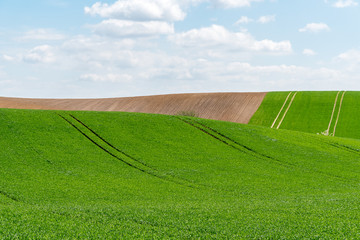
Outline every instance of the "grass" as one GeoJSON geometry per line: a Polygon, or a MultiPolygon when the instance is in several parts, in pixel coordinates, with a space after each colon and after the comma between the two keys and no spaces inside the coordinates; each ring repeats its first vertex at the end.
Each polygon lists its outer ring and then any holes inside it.
{"type": "Polygon", "coordinates": [[[259,126],[246,125],[180,116],[110,112],[73,112],[0,109],[0,116],[0,177],[0,238],[31,239],[75,239],[79,238],[132,239],[213,239],[217,238],[294,239],[305,238],[314,239],[359,238],[360,174],[360,141],[284,130],[275,130],[259,126]]]}
{"type": "MultiPolygon", "coordinates": [[[[360,99],[360,92],[345,92],[341,109],[340,108],[341,98],[344,91],[333,91],[331,92],[298,92],[280,127],[281,129],[285,129],[318,134],[324,134],[333,135],[337,117],[339,110],[340,109],[340,112],[335,134],[336,136],[354,138],[360,139],[360,125],[357,120],[357,117],[360,113],[357,106],[357,103],[360,99]],[[330,122],[333,110],[334,109],[333,120],[330,122]],[[337,99],[335,107],[334,106],[335,99],[337,99]],[[338,93],[338,99],[336,97],[338,93]],[[326,130],[329,130],[327,134],[326,130]]],[[[265,126],[270,127],[280,110],[289,92],[269,92],[258,110],[254,115],[250,121],[250,124],[265,126]]],[[[280,119],[283,115],[284,111],[281,112],[280,119]]]]}

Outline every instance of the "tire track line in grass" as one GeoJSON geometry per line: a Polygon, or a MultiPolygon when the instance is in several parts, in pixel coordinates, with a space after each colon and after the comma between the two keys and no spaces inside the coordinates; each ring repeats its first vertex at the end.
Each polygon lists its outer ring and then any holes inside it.
{"type": "Polygon", "coordinates": [[[177,117],[179,118],[178,119],[187,124],[199,130],[215,139],[225,144],[246,154],[247,152],[232,145],[231,145],[227,142],[221,139],[213,134],[212,134],[198,126],[197,126],[191,122],[186,120],[182,118],[177,117]]]}
{"type": "MultiPolygon", "coordinates": [[[[251,151],[256,154],[258,154],[262,156],[278,162],[278,163],[282,163],[282,165],[289,165],[293,167],[298,167],[299,169],[299,166],[296,165],[291,163],[284,162],[266,155],[258,152],[244,145],[243,145],[221,133],[216,130],[211,128],[204,124],[197,122],[198,124],[202,125],[207,128],[211,130],[228,139],[236,144],[237,144],[244,147],[250,151],[251,151]]],[[[353,181],[358,182],[358,180],[354,179],[350,179],[340,176],[333,174],[327,173],[320,170],[314,170],[310,168],[304,167],[300,167],[302,169],[311,172],[311,171],[316,172],[325,176],[330,177],[344,181],[353,181]]],[[[347,146],[342,146],[345,147],[347,146]]]]}
{"type": "MultiPolygon", "coordinates": [[[[309,172],[315,172],[325,176],[328,177],[346,182],[352,181],[357,183],[358,181],[354,179],[350,179],[334,174],[324,172],[320,170],[313,169],[306,167],[299,166],[295,164],[282,161],[267,155],[258,152],[244,145],[239,143],[214,129],[209,127],[206,125],[193,120],[196,123],[203,127],[208,129],[214,133],[215,133],[237,145],[239,145],[239,147],[234,146],[230,144],[223,140],[219,140],[229,146],[234,148],[244,153],[248,154],[250,153],[246,151],[239,148],[240,147],[241,147],[244,148],[252,153],[250,155],[259,159],[263,159],[266,158],[270,160],[272,160],[280,165],[288,167],[294,167],[309,172]]],[[[203,129],[202,129],[194,124],[192,124],[189,120],[187,121],[179,117],[177,118],[188,124],[215,138],[215,139],[219,139],[219,137],[217,137],[203,129]]]]}
{"type": "Polygon", "coordinates": [[[20,202],[18,199],[5,192],[1,190],[0,189],[0,194],[7,198],[8,198],[16,202],[20,202]]]}
{"type": "Polygon", "coordinates": [[[295,92],[292,98],[291,99],[291,100],[283,116],[276,129],[279,129],[284,119],[292,104],[294,100],[296,95],[297,95],[297,92],[295,92]]]}
{"type": "Polygon", "coordinates": [[[326,144],[339,149],[355,154],[360,155],[360,150],[358,149],[353,148],[349,146],[344,145],[335,143],[325,142],[326,144]]]}
{"type": "Polygon", "coordinates": [[[276,162],[280,165],[288,167],[293,165],[293,164],[281,161],[272,157],[258,152],[245,145],[239,143],[235,141],[221,133],[209,127],[194,120],[192,121],[188,119],[185,120],[185,119],[178,117],[178,119],[191,126],[199,130],[213,138],[243,153],[254,157],[259,159],[263,159],[265,158],[276,162]]]}
{"type": "Polygon", "coordinates": [[[271,126],[272,129],[276,123],[276,122],[278,119],[280,115],[288,100],[292,92],[293,91],[290,91],[285,100],[279,112],[276,117],[271,126]]]}
{"type": "Polygon", "coordinates": [[[340,114],[343,101],[344,96],[346,92],[347,91],[344,91],[341,98],[339,107],[336,121],[334,127],[333,132],[333,136],[335,136],[336,129],[338,122],[340,114]]]}
{"type": "Polygon", "coordinates": [[[111,152],[104,147],[102,146],[89,136],[85,133],[78,127],[69,120],[63,116],[59,114],[57,115],[59,116],[74,128],[86,138],[102,150],[114,158],[122,162],[130,167],[147,174],[154,177],[170,182],[184,186],[192,188],[199,188],[198,186],[194,186],[190,181],[185,180],[187,183],[180,182],[184,179],[178,179],[179,181],[176,181],[177,179],[171,178],[153,173],[154,172],[144,169],[143,169],[127,161],[111,152]]]}
{"type": "Polygon", "coordinates": [[[90,131],[97,137],[110,147],[116,151],[135,161],[144,166],[154,170],[158,171],[158,170],[135,158],[126,153],[119,149],[114,146],[102,137],[88,126],[85,124],[80,120],[71,114],[68,115],[71,117],[82,125],[90,131]]]}
{"type": "MultiPolygon", "coordinates": [[[[116,147],[110,143],[102,137],[96,132],[79,119],[74,116],[71,114],[68,115],[71,117],[87,129],[91,132],[97,137],[101,140],[107,145],[116,151],[124,155],[134,161],[145,167],[157,172],[159,172],[161,171],[135,158],[121,150],[116,147]]],[[[172,176],[171,174],[171,177],[176,178],[183,181],[187,182],[191,184],[195,184],[194,183],[184,178],[172,176]]]]}
{"type": "Polygon", "coordinates": [[[335,111],[337,104],[338,97],[340,93],[340,91],[337,92],[339,93],[337,93],[333,107],[333,108],[331,116],[327,130],[324,131],[326,132],[322,133],[327,136],[329,135],[329,133],[331,125],[335,112],[335,111]]]}

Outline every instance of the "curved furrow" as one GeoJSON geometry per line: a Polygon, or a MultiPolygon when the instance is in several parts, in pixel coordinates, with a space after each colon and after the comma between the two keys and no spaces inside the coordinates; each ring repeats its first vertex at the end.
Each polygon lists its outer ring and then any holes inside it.
{"type": "MultiPolygon", "coordinates": [[[[153,168],[148,167],[140,162],[139,160],[135,160],[127,154],[123,154],[122,158],[116,154],[112,153],[107,147],[111,147],[109,148],[114,149],[116,148],[114,147],[106,141],[104,141],[105,139],[97,137],[100,135],[95,135],[95,131],[91,131],[94,135],[104,143],[105,143],[105,146],[103,146],[98,142],[83,131],[77,126],[68,119],[62,115],[58,114],[58,115],[74,128],[86,138],[98,147],[109,155],[125,164],[130,167],[147,174],[157,178],[184,186],[192,188],[198,188],[200,187],[194,184],[194,183],[184,179],[179,178],[175,178],[174,176],[169,177],[164,175],[161,175],[161,172],[153,168]],[[131,163],[123,158],[127,158],[132,160],[135,162],[131,163]]],[[[123,153],[119,149],[118,153],[123,153]]],[[[82,125],[81,123],[81,126],[86,127],[82,125]]]]}

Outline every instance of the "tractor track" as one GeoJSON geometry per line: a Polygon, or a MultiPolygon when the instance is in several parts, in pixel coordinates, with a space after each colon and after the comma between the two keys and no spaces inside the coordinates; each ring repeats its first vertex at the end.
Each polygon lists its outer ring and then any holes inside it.
{"type": "MultiPolygon", "coordinates": [[[[60,114],[56,114],[69,124],[74,128],[86,138],[98,147],[109,155],[127,165],[132,168],[154,177],[158,178],[162,180],[170,182],[191,188],[199,188],[199,186],[195,186],[195,184],[185,179],[178,178],[179,182],[178,180],[177,182],[175,177],[171,178],[164,176],[159,175],[130,163],[106,149],[85,133],[78,127],[69,120],[60,114]],[[186,184],[180,181],[185,181],[188,183],[186,184]]],[[[95,132],[91,130],[87,127],[93,134],[103,141],[107,145],[112,148],[117,149],[114,147],[102,138],[100,138],[98,134],[95,134],[95,132]]],[[[134,158],[130,157],[129,158],[141,164],[146,167],[145,165],[141,163],[142,162],[138,160],[134,160],[134,158]]],[[[154,171],[158,170],[148,167],[154,171]]],[[[128,154],[124,154],[124,156],[128,156],[128,154]]],[[[121,153],[123,152],[119,150],[120,154],[121,153]]],[[[76,120],[75,117],[74,120],[76,120]]]]}
{"type": "Polygon", "coordinates": [[[336,129],[339,119],[342,106],[344,96],[346,92],[345,90],[342,94],[342,97],[341,98],[339,107],[337,116],[333,131],[333,136],[335,136],[336,129]]]}
{"type": "Polygon", "coordinates": [[[273,122],[271,126],[272,129],[276,123],[278,119],[281,114],[281,113],[286,105],[287,102],[289,98],[292,93],[292,91],[290,91],[285,100],[281,108],[273,122]]]}
{"type": "Polygon", "coordinates": [[[119,149],[114,146],[102,137],[88,126],[85,124],[80,120],[71,114],[68,115],[71,117],[82,125],[90,131],[96,136],[100,139],[110,147],[117,151],[118,152],[135,161],[144,166],[154,170],[157,171],[159,171],[158,170],[135,158],[126,153],[119,149]]]}
{"type": "Polygon", "coordinates": [[[326,144],[339,149],[355,154],[360,155],[360,150],[356,149],[353,148],[345,145],[333,143],[326,142],[326,144]]]}
{"type": "Polygon", "coordinates": [[[278,125],[276,129],[279,129],[289,110],[298,92],[295,92],[291,99],[291,101],[290,101],[288,106],[284,113],[284,114],[278,125]]]}
{"type": "Polygon", "coordinates": [[[305,167],[298,166],[298,165],[282,161],[271,157],[261,153],[259,153],[252,149],[244,145],[239,143],[214,129],[205,125],[194,120],[192,120],[201,126],[202,126],[219,135],[224,138],[241,147],[246,149],[247,151],[243,150],[238,147],[236,147],[221,139],[213,134],[212,134],[198,126],[197,126],[188,120],[188,121],[179,117],[177,117],[178,119],[195,128],[218,140],[219,140],[227,145],[240,151],[247,154],[248,154],[248,152],[254,153],[250,155],[259,159],[263,159],[265,158],[273,161],[280,165],[288,167],[295,167],[310,172],[315,172],[325,176],[340,180],[343,182],[349,182],[349,181],[353,182],[358,183],[359,181],[355,179],[350,179],[340,176],[333,174],[327,173],[320,170],[317,170],[305,167]]]}
{"type": "MultiPolygon", "coordinates": [[[[159,170],[135,158],[121,150],[116,147],[110,143],[96,132],[79,119],[74,116],[71,114],[68,115],[71,117],[82,125],[90,131],[96,136],[100,139],[106,144],[110,147],[129,158],[138,163],[141,165],[142,165],[153,170],[153,171],[160,172],[159,170]]],[[[184,178],[172,176],[170,177],[177,178],[180,180],[187,182],[191,184],[195,184],[194,183],[184,178]]]]}
{"type": "Polygon", "coordinates": [[[332,112],[328,127],[326,131],[327,131],[327,136],[329,133],[331,125],[335,112],[335,111],[337,104],[338,97],[340,93],[340,91],[338,91],[338,92],[335,99],[332,112]]]}
{"type": "Polygon", "coordinates": [[[0,189],[0,194],[6,197],[7,198],[8,198],[16,202],[20,202],[18,199],[5,192],[1,190],[0,189]]]}
{"type": "Polygon", "coordinates": [[[287,167],[294,166],[294,164],[289,163],[281,161],[270,156],[260,153],[249,147],[245,145],[241,144],[234,140],[219,132],[218,131],[207,126],[194,120],[192,122],[188,120],[178,117],[178,119],[187,124],[201,131],[215,139],[243,153],[248,154],[250,153],[250,155],[259,159],[263,159],[265,158],[276,162],[280,165],[286,166],[287,167]],[[216,136],[215,134],[219,135],[220,137],[216,136]],[[225,139],[225,140],[221,139],[221,137],[225,139]],[[195,125],[197,124],[201,126],[199,126],[195,125]],[[192,123],[195,122],[196,124],[192,123]],[[208,129],[209,131],[205,130],[208,129]]]}

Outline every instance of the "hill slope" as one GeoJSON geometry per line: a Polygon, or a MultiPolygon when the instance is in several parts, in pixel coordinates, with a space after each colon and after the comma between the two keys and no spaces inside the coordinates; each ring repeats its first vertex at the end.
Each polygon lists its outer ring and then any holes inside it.
{"type": "Polygon", "coordinates": [[[5,238],[33,239],[42,238],[56,239],[73,238],[168,238],[173,239],[196,238],[234,238],[279,239],[320,238],[326,239],[347,238],[359,238],[359,228],[360,213],[357,209],[359,205],[360,184],[360,141],[345,139],[246,125],[194,118],[136,113],[104,112],[74,112],[0,109],[0,162],[0,237],[5,238]]]}
{"type": "Polygon", "coordinates": [[[312,133],[324,134],[325,135],[347,137],[360,139],[360,122],[357,120],[360,115],[360,110],[357,105],[360,100],[360,92],[332,91],[334,92],[271,92],[267,94],[258,110],[250,120],[250,124],[266,126],[267,127],[286,129],[312,133]]]}
{"type": "Polygon", "coordinates": [[[80,110],[103,111],[118,111],[165,114],[174,115],[183,112],[188,112],[193,113],[197,116],[203,118],[227,121],[243,123],[247,123],[260,105],[266,93],[198,93],[196,94],[177,94],[137,97],[98,99],[35,99],[13,98],[0,98],[0,108],[34,109],[61,110],[80,110]]]}

